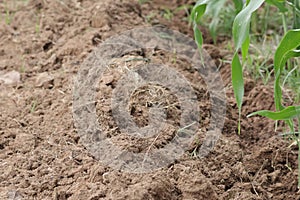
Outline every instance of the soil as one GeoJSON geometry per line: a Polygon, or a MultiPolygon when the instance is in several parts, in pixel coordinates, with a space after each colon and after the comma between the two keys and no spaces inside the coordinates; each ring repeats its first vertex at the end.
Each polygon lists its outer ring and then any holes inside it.
{"type": "MultiPolygon", "coordinates": [[[[193,156],[193,151],[199,147],[199,143],[193,143],[182,157],[170,165],[150,173],[138,174],[125,173],[107,166],[96,159],[85,147],[74,125],[72,109],[73,81],[83,61],[92,50],[109,37],[133,28],[160,24],[193,37],[193,33],[186,20],[187,16],[185,11],[175,9],[183,5],[192,5],[194,1],[182,0],[155,0],[142,3],[126,0],[38,0],[16,1],[0,1],[0,75],[14,70],[21,74],[21,79],[13,84],[6,84],[0,81],[0,199],[53,199],[57,200],[74,199],[218,199],[300,199],[300,194],[297,188],[297,147],[287,148],[291,142],[280,137],[274,128],[274,122],[260,117],[246,118],[247,114],[260,109],[274,109],[272,86],[254,82],[250,77],[245,80],[246,87],[242,119],[242,128],[241,135],[237,135],[237,108],[230,83],[230,66],[221,60],[229,54],[222,47],[213,45],[211,39],[204,28],[205,48],[219,67],[226,87],[227,103],[225,125],[220,138],[209,155],[201,159],[193,156]],[[167,10],[173,11],[173,15],[168,19],[167,10]]],[[[157,140],[154,146],[160,149],[172,136],[172,132],[177,129],[181,112],[178,100],[168,89],[158,85],[148,85],[134,92],[130,99],[129,111],[137,125],[142,127],[147,125],[151,105],[159,104],[164,106],[171,127],[161,139],[157,140]]],[[[150,141],[129,138],[120,131],[118,125],[113,121],[110,105],[111,93],[122,74],[119,70],[111,70],[106,73],[99,83],[100,90],[97,95],[97,115],[103,126],[104,132],[121,147],[134,152],[146,152],[150,141]]],[[[143,55],[129,55],[135,58],[147,58],[156,59],[171,65],[183,74],[191,83],[197,94],[200,109],[204,112],[200,125],[203,129],[207,128],[210,107],[209,98],[199,77],[185,67],[184,60],[179,60],[172,64],[168,54],[159,52],[147,52],[143,55]]],[[[133,67],[139,63],[132,62],[133,67]]]]}

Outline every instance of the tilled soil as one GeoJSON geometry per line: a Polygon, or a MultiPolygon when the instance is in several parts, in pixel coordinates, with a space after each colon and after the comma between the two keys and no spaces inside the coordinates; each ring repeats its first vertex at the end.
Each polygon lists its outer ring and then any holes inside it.
{"type": "MultiPolygon", "coordinates": [[[[297,187],[297,147],[288,148],[290,142],[283,139],[274,130],[274,122],[260,117],[246,118],[247,114],[260,109],[274,109],[273,90],[270,85],[262,85],[247,78],[242,120],[241,136],[237,134],[237,109],[230,84],[230,66],[220,60],[229,53],[211,44],[211,38],[205,34],[205,47],[220,69],[226,87],[227,101],[227,110],[225,123],[221,137],[209,155],[201,159],[193,156],[193,150],[197,149],[199,144],[194,143],[182,157],[170,165],[150,173],[138,174],[125,173],[107,166],[93,156],[83,144],[74,125],[72,109],[73,91],[73,82],[83,61],[94,48],[109,37],[133,28],[161,24],[173,30],[177,30],[192,37],[192,30],[188,25],[185,11],[175,9],[182,5],[192,5],[192,1],[169,1],[155,0],[141,4],[135,1],[124,0],[64,0],[40,0],[16,1],[0,1],[0,75],[14,70],[21,74],[20,81],[9,85],[0,80],[0,199],[75,199],[225,199],[300,199],[297,187]],[[167,10],[173,11],[173,15],[168,19],[167,10]]],[[[171,124],[171,130],[176,131],[181,111],[177,104],[179,100],[166,89],[157,85],[148,85],[135,92],[130,99],[129,109],[134,120],[138,126],[146,126],[149,122],[149,103],[159,103],[166,107],[167,119],[171,124]]],[[[130,139],[119,130],[111,115],[110,98],[116,83],[122,74],[116,70],[110,70],[101,80],[99,84],[100,90],[98,94],[97,113],[106,133],[120,146],[134,152],[145,152],[149,145],[149,141],[130,139]]],[[[174,62],[167,53],[157,51],[134,56],[140,58],[144,63],[144,58],[152,58],[171,65],[189,79],[199,98],[199,107],[203,112],[201,126],[205,129],[208,122],[210,104],[208,95],[203,89],[200,79],[184,66],[184,61],[178,60],[174,62]]],[[[170,134],[166,134],[161,140],[157,140],[154,146],[159,149],[169,140],[170,134]]]]}

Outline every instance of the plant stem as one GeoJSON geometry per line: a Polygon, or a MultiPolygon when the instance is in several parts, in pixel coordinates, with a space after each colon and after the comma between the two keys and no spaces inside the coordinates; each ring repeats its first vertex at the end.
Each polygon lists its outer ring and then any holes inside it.
{"type": "Polygon", "coordinates": [[[300,28],[300,19],[297,13],[297,9],[298,10],[300,9],[300,5],[299,0],[294,0],[293,16],[294,19],[293,28],[296,29],[300,28]]]}
{"type": "Polygon", "coordinates": [[[300,138],[300,134],[298,134],[298,142],[297,140],[298,148],[298,189],[300,189],[300,141],[299,143],[300,138]]]}
{"type": "Polygon", "coordinates": [[[284,31],[284,34],[286,34],[287,30],[286,15],[283,13],[282,14],[282,19],[284,31]]]}

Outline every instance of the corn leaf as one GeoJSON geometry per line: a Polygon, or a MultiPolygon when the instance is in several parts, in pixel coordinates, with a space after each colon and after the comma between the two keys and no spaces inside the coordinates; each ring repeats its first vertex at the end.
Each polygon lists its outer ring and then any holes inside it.
{"type": "Polygon", "coordinates": [[[300,116],[300,106],[289,106],[282,110],[277,112],[267,111],[269,110],[263,110],[252,113],[246,117],[251,117],[255,115],[258,115],[263,116],[269,118],[273,120],[290,120],[292,119],[300,116]]]}
{"type": "Polygon", "coordinates": [[[237,52],[241,49],[242,50],[243,60],[245,60],[248,53],[249,46],[250,42],[249,29],[250,31],[250,22],[252,13],[258,9],[262,4],[265,0],[252,0],[248,2],[247,6],[242,9],[241,11],[236,17],[233,24],[233,37],[235,45],[235,53],[232,62],[232,84],[234,92],[235,98],[236,99],[239,112],[238,131],[240,135],[240,119],[244,92],[243,69],[237,52]]]}
{"type": "Polygon", "coordinates": [[[263,0],[251,0],[249,3],[236,17],[233,24],[233,37],[235,44],[236,49],[240,49],[245,41],[249,37],[250,21],[252,13],[258,9],[262,4],[265,1],[263,0]]]}
{"type": "Polygon", "coordinates": [[[284,1],[274,0],[266,0],[266,3],[270,4],[277,7],[279,10],[279,11],[283,13],[288,11],[289,10],[285,7],[285,3],[284,1]]]}
{"type": "Polygon", "coordinates": [[[197,1],[197,2],[193,8],[192,12],[191,13],[191,17],[194,23],[198,24],[199,23],[201,18],[204,14],[205,13],[207,4],[211,1],[209,0],[201,0],[197,1]]]}
{"type": "Polygon", "coordinates": [[[300,45],[300,29],[295,29],[297,30],[291,30],[287,32],[281,41],[275,53],[274,60],[275,77],[274,90],[275,102],[276,110],[279,111],[283,109],[284,109],[284,107],[281,102],[282,98],[282,92],[280,84],[280,76],[285,65],[288,59],[294,57],[299,57],[300,53],[297,49],[300,45]]]}
{"type": "Polygon", "coordinates": [[[234,4],[235,4],[236,12],[237,13],[239,13],[242,9],[244,4],[243,0],[233,0],[234,4]]]}
{"type": "Polygon", "coordinates": [[[202,46],[203,42],[203,38],[202,34],[197,25],[198,24],[194,24],[193,31],[194,29],[194,35],[196,43],[199,49],[200,50],[202,46]]]}
{"type": "Polygon", "coordinates": [[[238,128],[238,132],[240,135],[240,121],[241,111],[244,93],[244,86],[243,73],[242,66],[239,59],[238,53],[236,52],[233,58],[232,63],[232,84],[234,92],[235,98],[236,99],[239,113],[238,128]]]}
{"type": "Polygon", "coordinates": [[[197,45],[199,49],[199,52],[202,47],[203,41],[203,37],[201,32],[198,27],[198,25],[202,16],[203,16],[206,10],[207,2],[208,4],[209,0],[199,0],[195,5],[191,13],[191,18],[193,21],[193,28],[195,40],[197,45]]]}
{"type": "Polygon", "coordinates": [[[241,49],[242,53],[242,58],[243,62],[245,62],[247,58],[249,46],[250,46],[250,36],[248,36],[244,42],[241,49]]]}

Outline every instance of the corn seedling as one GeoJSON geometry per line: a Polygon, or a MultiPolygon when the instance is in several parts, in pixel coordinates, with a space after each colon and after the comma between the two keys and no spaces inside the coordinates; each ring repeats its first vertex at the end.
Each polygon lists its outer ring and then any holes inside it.
{"type": "MultiPolygon", "coordinates": [[[[300,135],[295,133],[299,132],[300,126],[300,106],[285,106],[283,100],[283,91],[282,76],[285,75],[289,77],[293,74],[293,77],[299,78],[299,71],[297,67],[292,65],[292,59],[300,56],[300,4],[298,0],[292,1],[266,0],[233,0],[236,10],[235,14],[236,14],[232,27],[232,35],[235,47],[231,63],[232,85],[239,113],[238,126],[238,133],[240,134],[241,128],[240,124],[242,107],[244,92],[243,66],[249,59],[250,35],[250,31],[258,32],[258,16],[257,11],[266,8],[265,13],[269,13],[270,7],[261,7],[266,4],[267,4],[278,9],[281,16],[284,29],[284,35],[275,52],[274,57],[273,69],[274,73],[274,98],[276,111],[261,110],[248,115],[249,118],[254,115],[258,115],[266,117],[276,121],[283,120],[288,126],[291,132],[294,136],[294,141],[298,146],[298,166],[300,166],[300,135]],[[287,22],[289,7],[293,8],[293,23],[290,27],[287,22]],[[293,28],[289,30],[291,26],[293,28]]],[[[221,7],[227,2],[224,0],[198,0],[193,8],[191,15],[193,26],[195,40],[197,45],[201,49],[203,42],[202,34],[198,27],[201,23],[203,17],[207,12],[218,19],[221,7]]],[[[298,167],[298,186],[300,189],[300,167],[298,167]]],[[[215,18],[211,26],[215,26],[219,22],[215,18]]],[[[212,36],[216,37],[214,31],[216,30],[209,27],[211,31],[212,36]]],[[[264,21],[262,31],[266,31],[267,27],[264,21]]]]}

